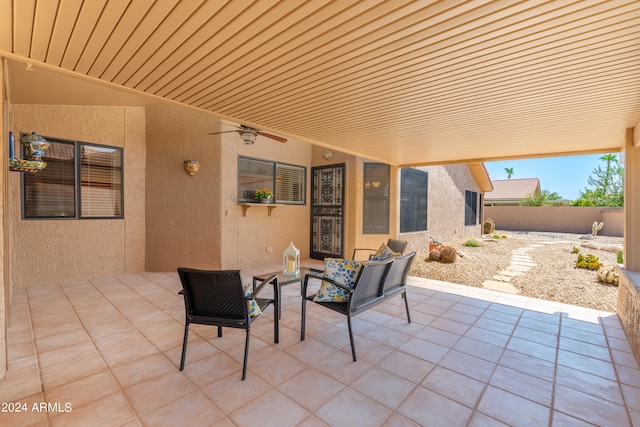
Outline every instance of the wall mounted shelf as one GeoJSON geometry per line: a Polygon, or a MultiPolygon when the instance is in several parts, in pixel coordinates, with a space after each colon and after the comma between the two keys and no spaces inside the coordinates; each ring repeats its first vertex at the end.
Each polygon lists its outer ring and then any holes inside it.
{"type": "Polygon", "coordinates": [[[237,203],[242,207],[243,211],[243,217],[244,215],[246,218],[246,213],[249,208],[253,206],[263,207],[267,207],[268,209],[268,216],[271,216],[272,210],[279,206],[284,206],[283,204],[263,203],[237,203]]]}

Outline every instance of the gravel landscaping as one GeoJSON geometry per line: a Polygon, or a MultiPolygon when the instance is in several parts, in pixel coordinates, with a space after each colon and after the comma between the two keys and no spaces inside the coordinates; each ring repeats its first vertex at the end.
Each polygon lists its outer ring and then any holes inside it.
{"type": "Polygon", "coordinates": [[[504,278],[504,272],[512,262],[514,250],[522,249],[536,265],[521,274],[506,279],[517,291],[520,295],[586,307],[615,313],[618,287],[597,282],[596,271],[574,267],[578,254],[571,252],[576,246],[583,255],[594,254],[605,267],[615,267],[617,263],[617,249],[622,249],[623,238],[599,236],[594,240],[585,240],[582,235],[559,233],[513,232],[496,231],[497,235],[503,235],[507,237],[498,239],[487,236],[475,239],[481,243],[480,247],[464,246],[465,241],[447,243],[463,253],[453,264],[446,264],[434,261],[427,261],[428,253],[418,253],[412,267],[409,275],[471,286],[482,287],[484,281],[493,280],[496,276],[504,278]]]}

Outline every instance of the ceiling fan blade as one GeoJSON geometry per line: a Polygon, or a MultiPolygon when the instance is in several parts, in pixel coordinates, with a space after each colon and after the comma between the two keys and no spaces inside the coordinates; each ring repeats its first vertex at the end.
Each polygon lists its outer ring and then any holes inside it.
{"type": "Polygon", "coordinates": [[[287,141],[287,139],[282,137],[267,133],[261,131],[257,131],[257,134],[263,136],[273,139],[282,143],[288,142],[287,141]]]}
{"type": "Polygon", "coordinates": [[[232,130],[230,131],[223,131],[210,133],[207,135],[214,135],[218,134],[227,133],[236,132],[236,133],[240,131],[238,130],[232,130]]]}

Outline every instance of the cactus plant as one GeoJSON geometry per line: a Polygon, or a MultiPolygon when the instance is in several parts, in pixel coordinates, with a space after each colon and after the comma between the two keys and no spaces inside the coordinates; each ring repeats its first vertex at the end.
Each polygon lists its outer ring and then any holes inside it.
{"type": "Polygon", "coordinates": [[[440,262],[447,263],[451,263],[455,262],[457,253],[457,251],[454,247],[450,246],[443,246],[440,250],[440,262]]]}
{"type": "Polygon", "coordinates": [[[495,225],[494,221],[490,218],[487,218],[484,222],[483,226],[483,230],[484,234],[489,234],[493,233],[495,229],[495,225]]]}
{"type": "Polygon", "coordinates": [[[601,268],[597,274],[597,278],[598,282],[611,285],[618,286],[619,284],[619,276],[614,268],[601,268]]]}
{"type": "Polygon", "coordinates": [[[592,226],[592,231],[591,233],[594,239],[595,237],[596,239],[598,231],[600,231],[603,227],[603,223],[598,223],[597,221],[595,222],[594,222],[592,226]]]}

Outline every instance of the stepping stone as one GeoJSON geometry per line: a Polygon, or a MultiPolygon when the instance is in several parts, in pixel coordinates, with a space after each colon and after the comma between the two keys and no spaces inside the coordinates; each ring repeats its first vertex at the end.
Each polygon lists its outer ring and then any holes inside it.
{"type": "Polygon", "coordinates": [[[524,273],[518,271],[508,270],[508,268],[505,270],[503,270],[497,273],[500,275],[504,275],[513,277],[522,275],[524,273]]]}
{"type": "Polygon", "coordinates": [[[537,264],[536,263],[528,262],[515,262],[511,261],[513,262],[509,265],[514,266],[525,267],[529,269],[537,266],[537,264]]]}
{"type": "Polygon", "coordinates": [[[482,283],[482,287],[487,289],[513,294],[519,294],[519,290],[511,284],[498,281],[488,280],[482,283]]]}
{"type": "Polygon", "coordinates": [[[511,264],[505,269],[507,270],[514,271],[525,272],[531,270],[532,267],[530,266],[524,266],[512,264],[511,264]]]}
{"type": "Polygon", "coordinates": [[[493,278],[494,280],[499,281],[506,282],[510,282],[510,281],[512,277],[508,276],[500,275],[495,275],[493,278]]]}

